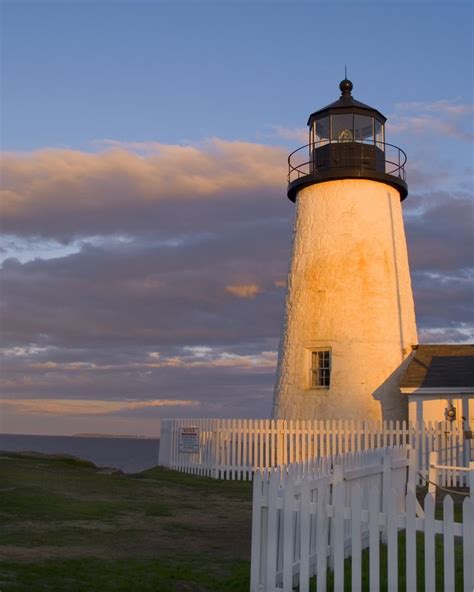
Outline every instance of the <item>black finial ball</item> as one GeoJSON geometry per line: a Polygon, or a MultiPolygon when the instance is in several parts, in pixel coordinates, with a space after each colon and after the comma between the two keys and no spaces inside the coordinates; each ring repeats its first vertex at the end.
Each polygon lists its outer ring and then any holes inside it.
{"type": "Polygon", "coordinates": [[[350,94],[353,88],[353,84],[350,80],[346,79],[345,79],[340,82],[339,87],[342,93],[345,94],[350,94]]]}

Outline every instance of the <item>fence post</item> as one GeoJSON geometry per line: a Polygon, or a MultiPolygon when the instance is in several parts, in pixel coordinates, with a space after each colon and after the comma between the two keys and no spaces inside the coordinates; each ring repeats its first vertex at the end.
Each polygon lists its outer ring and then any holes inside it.
{"type": "Polygon", "coordinates": [[[438,483],[438,469],[435,467],[438,463],[439,453],[435,451],[431,451],[429,457],[428,478],[429,482],[428,487],[428,493],[432,494],[434,500],[435,499],[436,493],[436,486],[438,483]]]}
{"type": "MultiPolygon", "coordinates": [[[[335,536],[335,523],[336,503],[339,499],[334,495],[338,491],[343,501],[345,498],[344,493],[342,489],[344,477],[343,476],[343,468],[341,464],[335,464],[333,468],[332,483],[332,499],[327,501],[333,506],[333,513],[330,524],[330,546],[329,565],[330,569],[334,570],[335,560],[334,552],[335,536]]],[[[342,504],[342,508],[344,508],[344,501],[342,504]]]]}

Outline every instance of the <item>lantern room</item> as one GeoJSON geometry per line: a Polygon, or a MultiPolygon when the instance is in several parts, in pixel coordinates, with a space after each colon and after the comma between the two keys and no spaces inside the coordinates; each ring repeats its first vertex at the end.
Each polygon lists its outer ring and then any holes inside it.
{"type": "Polygon", "coordinates": [[[289,158],[289,182],[288,197],[294,202],[297,191],[301,186],[333,179],[352,178],[364,178],[382,181],[396,187],[399,191],[402,200],[407,196],[406,178],[404,168],[406,157],[403,150],[385,142],[385,126],[386,118],[378,110],[356,100],[352,95],[353,83],[346,78],[339,85],[341,94],[338,100],[311,114],[308,119],[309,133],[309,143],[291,154],[289,158]]]}
{"type": "Polygon", "coordinates": [[[314,144],[316,148],[331,143],[344,143],[357,142],[375,144],[379,149],[384,150],[384,126],[386,119],[380,112],[354,99],[351,94],[353,86],[352,82],[346,79],[340,83],[341,97],[335,102],[311,114],[308,120],[308,125],[310,129],[310,143],[314,144]]]}

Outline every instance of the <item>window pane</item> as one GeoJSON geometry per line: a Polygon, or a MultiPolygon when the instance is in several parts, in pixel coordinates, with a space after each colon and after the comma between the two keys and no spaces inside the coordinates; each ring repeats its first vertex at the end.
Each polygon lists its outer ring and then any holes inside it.
{"type": "Polygon", "coordinates": [[[310,379],[311,387],[315,388],[319,388],[323,387],[326,388],[330,386],[331,358],[330,350],[318,350],[311,352],[311,368],[310,379]]]}
{"type": "Polygon", "coordinates": [[[373,118],[371,117],[356,114],[354,120],[355,118],[355,140],[373,140],[373,118]]]}
{"type": "Polygon", "coordinates": [[[316,121],[316,142],[321,144],[319,145],[324,145],[329,139],[329,117],[325,117],[316,121]]]}
{"type": "MultiPolygon", "coordinates": [[[[375,138],[376,142],[384,142],[383,135],[383,126],[381,122],[377,120],[375,120],[375,138]]],[[[383,144],[378,144],[378,147],[383,150],[384,148],[383,144]]]]}
{"type": "Polygon", "coordinates": [[[354,137],[353,120],[353,114],[341,114],[337,115],[332,115],[332,139],[337,141],[344,142],[349,142],[353,141],[354,137]]]}

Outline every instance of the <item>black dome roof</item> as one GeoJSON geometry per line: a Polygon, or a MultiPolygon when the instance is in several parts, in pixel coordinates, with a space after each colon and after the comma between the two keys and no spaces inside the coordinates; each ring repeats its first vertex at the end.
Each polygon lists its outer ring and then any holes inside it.
{"type": "Polygon", "coordinates": [[[333,111],[347,112],[351,112],[373,116],[385,123],[386,117],[378,110],[354,99],[351,94],[353,86],[352,82],[347,79],[343,79],[340,84],[339,87],[341,91],[341,95],[339,99],[332,103],[312,113],[308,119],[308,125],[310,125],[313,119],[323,117],[333,111]]]}

